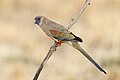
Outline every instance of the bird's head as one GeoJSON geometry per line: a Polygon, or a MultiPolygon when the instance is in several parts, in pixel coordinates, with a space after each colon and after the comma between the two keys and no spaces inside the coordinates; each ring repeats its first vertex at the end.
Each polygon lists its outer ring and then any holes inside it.
{"type": "Polygon", "coordinates": [[[35,20],[34,24],[40,25],[42,22],[42,20],[43,16],[37,16],[33,19],[35,20]]]}

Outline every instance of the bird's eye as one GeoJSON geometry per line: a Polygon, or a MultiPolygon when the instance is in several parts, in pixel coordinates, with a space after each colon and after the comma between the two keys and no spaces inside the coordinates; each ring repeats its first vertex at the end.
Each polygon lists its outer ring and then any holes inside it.
{"type": "Polygon", "coordinates": [[[37,19],[40,20],[40,18],[37,19]]]}

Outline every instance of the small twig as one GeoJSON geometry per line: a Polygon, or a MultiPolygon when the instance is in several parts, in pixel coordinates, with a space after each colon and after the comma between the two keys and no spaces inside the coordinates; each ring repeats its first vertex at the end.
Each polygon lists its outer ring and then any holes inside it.
{"type": "Polygon", "coordinates": [[[37,80],[39,75],[44,67],[44,66],[52,55],[56,50],[56,49],[58,46],[55,42],[54,45],[52,45],[49,51],[45,57],[42,62],[35,75],[33,79],[33,80],[37,80]]]}
{"type": "MultiPolygon", "coordinates": [[[[56,50],[56,49],[59,45],[58,46],[55,42],[54,45],[52,45],[49,51],[43,60],[35,75],[33,79],[33,80],[37,80],[39,75],[40,75],[41,72],[44,67],[44,66],[52,55],[56,50]]],[[[84,11],[87,7],[89,4],[90,6],[90,0],[85,0],[84,4],[83,5],[80,9],[80,10],[74,18],[71,18],[71,19],[68,25],[67,29],[70,30],[73,25],[77,22],[84,11]]]]}
{"type": "Polygon", "coordinates": [[[90,0],[85,0],[84,4],[82,6],[77,14],[74,18],[71,18],[70,22],[68,24],[67,29],[70,30],[73,25],[77,22],[84,11],[87,7],[89,4],[90,6],[90,0]]]}

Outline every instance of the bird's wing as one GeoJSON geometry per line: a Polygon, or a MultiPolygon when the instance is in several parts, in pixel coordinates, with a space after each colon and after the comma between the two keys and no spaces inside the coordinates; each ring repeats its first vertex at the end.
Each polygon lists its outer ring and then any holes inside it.
{"type": "Polygon", "coordinates": [[[56,30],[49,30],[53,37],[54,38],[58,40],[59,41],[70,41],[74,39],[74,36],[72,34],[68,33],[61,32],[56,30]]]}

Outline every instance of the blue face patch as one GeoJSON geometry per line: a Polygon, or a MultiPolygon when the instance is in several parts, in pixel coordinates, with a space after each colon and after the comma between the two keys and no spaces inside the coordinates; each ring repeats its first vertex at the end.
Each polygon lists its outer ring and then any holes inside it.
{"type": "Polygon", "coordinates": [[[38,17],[35,17],[34,21],[35,19],[35,24],[38,24],[39,25],[41,21],[41,17],[37,16],[38,17]]]}

